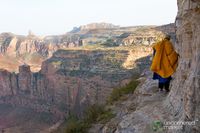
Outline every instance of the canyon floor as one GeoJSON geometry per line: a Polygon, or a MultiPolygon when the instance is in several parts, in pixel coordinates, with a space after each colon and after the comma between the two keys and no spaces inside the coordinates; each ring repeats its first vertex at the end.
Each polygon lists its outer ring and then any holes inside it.
{"type": "Polygon", "coordinates": [[[38,133],[51,127],[56,123],[56,121],[52,114],[48,113],[36,112],[36,111],[29,108],[21,107],[14,107],[10,105],[2,104],[0,104],[0,132],[3,133],[38,133]]]}

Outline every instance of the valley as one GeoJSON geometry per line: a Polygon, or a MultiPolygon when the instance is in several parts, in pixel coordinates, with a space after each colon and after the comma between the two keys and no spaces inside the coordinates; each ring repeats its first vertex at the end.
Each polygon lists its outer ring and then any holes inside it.
{"type": "MultiPolygon", "coordinates": [[[[142,71],[149,68],[150,62],[150,57],[152,53],[151,45],[161,38],[164,31],[174,36],[173,24],[159,27],[159,30],[154,26],[124,27],[123,28],[109,25],[105,27],[100,24],[87,25],[60,36],[37,37],[33,33],[29,33],[28,37],[15,35],[10,33],[3,33],[0,35],[1,41],[1,55],[0,61],[1,65],[0,76],[0,106],[9,110],[1,110],[1,112],[10,112],[11,116],[1,117],[0,120],[8,120],[8,124],[5,123],[1,128],[7,132],[15,130],[21,132],[25,132],[30,129],[25,119],[31,119],[17,112],[22,112],[35,116],[34,121],[39,124],[30,126],[39,130],[45,132],[51,127],[67,118],[72,114],[82,118],[84,110],[91,105],[96,104],[104,104],[114,88],[126,85],[134,78],[138,78],[142,71]],[[40,121],[40,117],[45,118],[40,121]],[[19,120],[26,122],[24,123],[17,120],[19,120]],[[48,117],[46,123],[46,115],[48,117]],[[9,120],[13,118],[13,122],[9,120]]],[[[33,130],[30,133],[37,131],[33,130]]]]}

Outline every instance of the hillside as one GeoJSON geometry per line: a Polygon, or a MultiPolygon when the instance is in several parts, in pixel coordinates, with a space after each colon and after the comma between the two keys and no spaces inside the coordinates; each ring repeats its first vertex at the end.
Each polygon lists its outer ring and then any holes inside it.
{"type": "MultiPolygon", "coordinates": [[[[82,26],[72,31],[62,35],[41,37],[35,35],[31,32],[26,36],[17,35],[10,33],[4,33],[0,34],[0,68],[10,70],[8,71],[18,72],[18,65],[28,64],[31,66],[31,70],[35,72],[39,71],[41,66],[42,62],[52,56],[53,53],[59,49],[67,49],[72,48],[83,47],[83,48],[92,46],[97,47],[106,47],[104,48],[111,47],[126,46],[144,45],[148,46],[155,42],[164,32],[171,34],[173,37],[175,32],[174,25],[172,24],[161,26],[144,26],[122,27],[116,26],[111,24],[103,23],[95,23],[82,26]]],[[[123,47],[120,49],[124,49],[123,47]]]]}
{"type": "Polygon", "coordinates": [[[67,131],[66,127],[80,131],[79,126],[86,127],[90,133],[147,133],[156,132],[179,133],[198,133],[200,130],[199,117],[200,119],[200,97],[200,81],[199,77],[200,73],[199,33],[200,29],[200,15],[199,0],[178,0],[178,5],[179,9],[175,23],[162,26],[151,26],[121,27],[110,24],[99,24],[97,23],[81,26],[63,35],[57,36],[37,37],[32,33],[27,36],[21,36],[10,33],[4,33],[0,35],[0,66],[4,69],[0,69],[0,124],[1,132],[7,132],[32,133],[39,132],[44,133],[59,132],[63,129],[67,131]],[[152,80],[152,72],[149,71],[150,59],[152,52],[150,45],[161,38],[163,32],[169,33],[172,37],[176,51],[180,54],[177,72],[174,74],[169,93],[158,93],[157,82],[152,80]],[[84,119],[85,111],[90,108],[88,118],[84,119]],[[99,107],[93,105],[105,105],[105,110],[99,107]],[[99,118],[95,111],[102,113],[99,118]],[[19,65],[19,70],[17,70],[13,65],[19,65]],[[35,64],[39,69],[33,68],[35,64]],[[68,120],[72,119],[72,125],[68,120]],[[79,119],[77,121],[71,118],[79,119]],[[174,25],[176,25],[176,34],[175,29],[174,25]],[[81,118],[84,121],[80,122],[81,118]]]}
{"type": "Polygon", "coordinates": [[[192,1],[186,0],[178,0],[178,5],[179,11],[176,20],[177,30],[176,34],[177,38],[175,47],[180,55],[179,61],[179,65],[177,71],[173,76],[172,84],[170,87],[170,93],[158,93],[157,82],[152,80],[152,73],[147,70],[141,76],[140,80],[140,84],[135,90],[134,94],[130,94],[125,96],[124,100],[119,101],[115,102],[114,106],[107,106],[112,109],[115,117],[106,123],[99,123],[93,124],[92,128],[88,131],[91,133],[111,133],[109,132],[118,133],[185,133],[200,133],[200,125],[199,120],[200,116],[199,112],[200,112],[199,98],[200,94],[200,80],[199,76],[200,70],[199,59],[200,51],[199,52],[200,44],[200,37],[198,37],[200,30],[200,10],[199,6],[200,2],[199,0],[192,1]]]}
{"type": "MultiPolygon", "coordinates": [[[[24,107],[37,112],[50,113],[52,118],[55,123],[52,123],[46,127],[52,126],[68,117],[72,113],[81,117],[85,109],[90,105],[95,103],[104,104],[107,98],[110,94],[113,88],[124,85],[129,82],[131,78],[139,73],[149,65],[149,57],[145,57],[151,53],[151,49],[145,46],[141,46],[130,49],[126,49],[124,50],[112,48],[105,49],[77,49],[59,50],[54,53],[52,57],[44,61],[39,72],[31,72],[29,65],[25,64],[19,67],[19,73],[13,73],[6,70],[0,70],[0,103],[2,104],[11,105],[15,107],[24,107]]],[[[12,129],[9,124],[2,127],[7,131],[12,129]]],[[[24,131],[28,130],[29,127],[24,127],[22,122],[17,126],[23,127],[24,131]]],[[[20,116],[15,112],[10,112],[13,114],[13,118],[20,116]]],[[[18,123],[17,121],[13,120],[13,123],[18,123]]],[[[23,132],[23,130],[18,129],[19,132],[23,132]]],[[[18,124],[11,124],[15,127],[18,124]]],[[[45,124],[42,121],[41,124],[45,124]]]]}

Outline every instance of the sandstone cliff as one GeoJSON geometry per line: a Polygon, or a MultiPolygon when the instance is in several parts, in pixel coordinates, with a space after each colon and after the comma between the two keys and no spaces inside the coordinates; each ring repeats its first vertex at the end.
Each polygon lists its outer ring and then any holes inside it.
{"type": "Polygon", "coordinates": [[[171,90],[169,94],[163,93],[158,93],[157,82],[153,81],[151,72],[146,71],[144,74],[145,76],[140,79],[141,83],[137,88],[133,96],[127,96],[127,101],[119,102],[112,108],[117,116],[104,125],[100,124],[94,126],[90,130],[90,132],[103,133],[108,133],[112,132],[117,133],[151,133],[155,132],[178,133],[200,133],[200,121],[199,123],[200,115],[200,77],[200,63],[200,39],[199,35],[200,31],[200,0],[178,0],[178,12],[175,25],[177,29],[176,34],[177,39],[175,44],[176,49],[180,55],[179,61],[179,65],[177,71],[173,77],[172,83],[170,87],[171,90]]]}
{"type": "MultiPolygon", "coordinates": [[[[19,73],[12,73],[5,70],[0,70],[0,103],[5,104],[10,104],[14,106],[31,108],[39,112],[47,112],[53,114],[58,120],[69,115],[72,112],[80,116],[85,108],[90,104],[97,103],[101,104],[104,103],[106,98],[114,87],[123,85],[128,82],[132,75],[136,74],[148,66],[149,61],[148,57],[143,60],[137,60],[146,56],[151,52],[149,47],[141,46],[141,44],[149,45],[155,41],[160,33],[163,32],[154,27],[146,27],[140,26],[138,27],[125,27],[113,29],[91,29],[82,31],[78,33],[68,33],[62,36],[50,36],[43,38],[36,37],[32,34],[26,37],[6,33],[1,35],[1,56],[8,58],[14,63],[23,64],[23,65],[19,67],[19,73]],[[102,50],[58,50],[81,45],[100,42],[107,42],[111,37],[111,41],[118,45],[140,45],[139,47],[135,47],[131,50],[127,50],[129,47],[123,50],[124,46],[117,49],[111,49],[107,48],[102,50]],[[42,57],[40,64],[47,56],[53,55],[52,57],[42,63],[41,71],[35,73],[31,72],[30,66],[26,64],[27,60],[32,63],[33,61],[38,62],[38,58],[31,58],[37,56],[42,57]],[[9,58],[14,57],[21,59],[16,61],[9,58]],[[78,43],[74,43],[75,40],[78,43]],[[53,52],[57,50],[57,52],[53,53],[53,52]]],[[[167,29],[170,31],[172,30],[168,27],[163,30],[167,29]]],[[[120,132],[120,127],[118,131],[120,132]]]]}
{"type": "Polygon", "coordinates": [[[79,26],[81,27],[74,27],[72,31],[70,32],[78,32],[86,30],[99,29],[109,29],[118,28],[121,26],[117,26],[110,23],[105,23],[101,22],[103,23],[92,23],[85,25],[79,26]]]}
{"type": "Polygon", "coordinates": [[[156,41],[157,41],[161,34],[165,33],[170,34],[174,39],[175,37],[175,27],[173,23],[171,24],[159,26],[132,26],[128,27],[110,26],[110,24],[95,23],[93,24],[86,25],[84,26],[80,26],[80,28],[76,28],[69,33],[73,34],[77,34],[80,35],[83,41],[83,45],[90,44],[102,44],[106,46],[121,46],[140,45],[150,45],[156,41]]]}
{"type": "Polygon", "coordinates": [[[22,36],[15,35],[11,33],[4,33],[0,34],[0,53],[3,54],[11,55],[16,57],[21,56],[28,53],[30,54],[37,53],[45,57],[51,56],[53,52],[60,48],[70,47],[81,46],[80,38],[77,36],[68,36],[64,35],[56,36],[38,37],[34,35],[22,36]]]}
{"type": "Polygon", "coordinates": [[[153,26],[139,27],[134,31],[136,32],[132,32],[124,34],[123,34],[118,37],[117,44],[122,45],[146,45],[148,46],[154,43],[160,39],[162,35],[162,33],[167,34],[169,34],[171,37],[173,42],[175,42],[175,27],[174,23],[169,24],[160,26],[153,26]]]}
{"type": "Polygon", "coordinates": [[[82,112],[89,104],[98,103],[100,104],[105,103],[106,98],[110,93],[114,87],[122,85],[129,81],[133,74],[137,74],[141,70],[145,68],[149,63],[144,60],[140,62],[134,62],[139,58],[147,56],[150,52],[150,48],[144,47],[142,48],[136,48],[130,51],[126,50],[59,50],[53,54],[53,56],[44,62],[40,71],[35,73],[32,73],[29,66],[25,64],[19,67],[19,73],[11,73],[5,70],[0,70],[0,103],[5,104],[10,104],[16,106],[26,107],[31,108],[40,112],[48,112],[54,114],[58,118],[66,117],[72,112],[80,116],[82,112]],[[137,52],[140,52],[140,56],[138,56],[137,52]]]}
{"type": "Polygon", "coordinates": [[[73,35],[64,35],[56,36],[38,37],[34,35],[23,36],[15,35],[11,33],[3,33],[1,34],[0,35],[0,57],[1,55],[0,62],[0,68],[6,69],[10,71],[17,71],[18,66],[23,64],[26,63],[30,64],[33,71],[37,71],[40,69],[42,61],[43,61],[51,56],[56,50],[61,49],[72,47],[77,47],[82,46],[82,41],[81,41],[79,36],[73,35]]]}
{"type": "MultiPolygon", "coordinates": [[[[188,121],[199,121],[200,119],[200,100],[200,63],[199,65],[200,59],[200,39],[199,35],[200,31],[200,0],[178,0],[178,14],[176,19],[177,33],[176,31],[177,39],[176,48],[180,56],[179,66],[177,72],[175,76],[175,80],[172,85],[171,92],[168,97],[166,103],[167,107],[171,110],[173,120],[188,121]]],[[[187,133],[189,132],[193,133],[194,132],[200,132],[200,126],[199,122],[194,125],[196,126],[185,125],[182,130],[178,131],[181,132],[187,133]]]]}
{"type": "Polygon", "coordinates": [[[4,33],[0,34],[0,68],[6,69],[10,71],[18,72],[18,66],[26,63],[30,65],[32,71],[37,72],[40,68],[43,61],[48,58],[51,57],[54,52],[59,49],[64,49],[89,45],[90,46],[99,45],[103,47],[118,46],[125,46],[146,45],[148,46],[158,40],[159,36],[163,33],[168,33],[174,37],[174,24],[165,25],[161,26],[141,26],[123,27],[117,26],[107,23],[93,23],[87,25],[81,26],[65,34],[61,35],[53,36],[39,37],[35,35],[30,31],[29,35],[25,36],[15,35],[11,33],[4,33]]]}

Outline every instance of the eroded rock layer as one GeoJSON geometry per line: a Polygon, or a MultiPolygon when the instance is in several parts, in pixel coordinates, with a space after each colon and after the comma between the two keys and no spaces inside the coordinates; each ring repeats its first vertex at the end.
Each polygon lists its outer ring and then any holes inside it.
{"type": "Polygon", "coordinates": [[[140,56],[136,55],[134,56],[135,53],[134,50],[87,50],[59,50],[53,54],[51,58],[42,63],[42,67],[40,71],[36,73],[32,73],[29,66],[25,64],[19,67],[19,73],[11,73],[5,70],[0,70],[0,103],[8,103],[17,106],[25,106],[43,112],[48,112],[52,113],[61,118],[72,112],[76,114],[81,115],[82,110],[83,110],[90,104],[95,103],[104,104],[106,99],[114,87],[123,85],[129,81],[134,74],[138,74],[140,70],[144,68],[149,64],[148,59],[141,59],[146,56],[150,53],[150,49],[146,47],[135,49],[135,50],[140,53],[140,56]],[[132,66],[131,68],[130,63],[132,66]]]}
{"type": "Polygon", "coordinates": [[[175,80],[172,85],[172,90],[168,97],[167,102],[167,107],[169,107],[172,113],[172,118],[176,120],[185,121],[196,121],[195,126],[188,125],[184,125],[184,129],[179,132],[191,133],[200,131],[200,124],[197,123],[200,119],[200,68],[200,36],[199,38],[200,30],[200,0],[178,0],[178,14],[176,19],[177,33],[177,39],[176,48],[180,56],[179,66],[177,72],[175,76],[175,80]]]}

